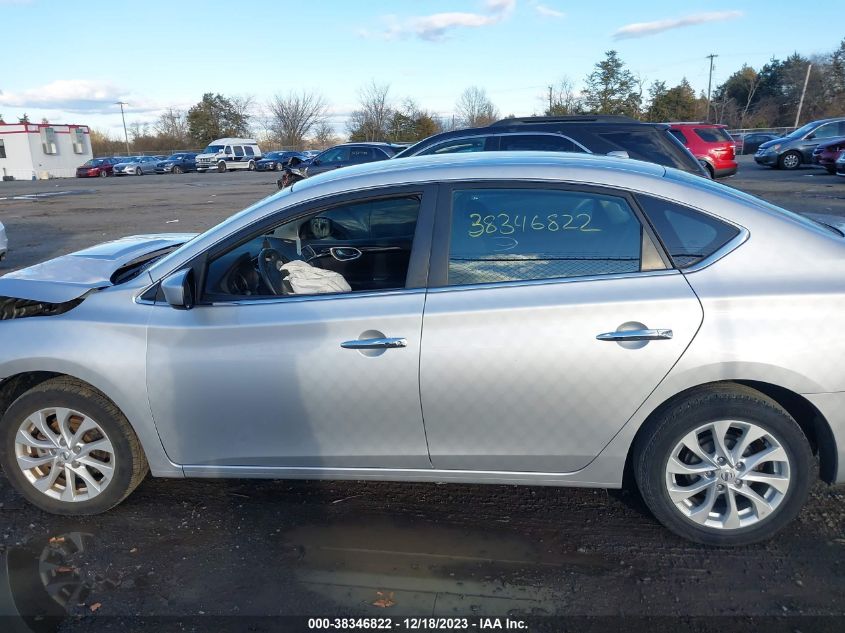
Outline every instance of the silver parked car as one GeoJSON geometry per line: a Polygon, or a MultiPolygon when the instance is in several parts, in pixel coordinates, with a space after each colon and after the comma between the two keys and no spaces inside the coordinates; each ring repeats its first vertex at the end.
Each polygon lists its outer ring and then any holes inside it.
{"type": "Polygon", "coordinates": [[[156,167],[161,158],[153,156],[136,156],[114,165],[113,172],[114,175],[139,175],[156,173],[156,167]]]}
{"type": "Polygon", "coordinates": [[[490,152],[466,156],[433,156],[367,164],[309,178],[267,198],[201,235],[140,235],[91,248],[0,277],[0,408],[0,463],[13,485],[31,502],[50,513],[101,513],[123,500],[150,471],[161,477],[239,477],[474,482],[619,488],[628,469],[658,520],[685,538],[711,544],[743,544],[767,538],[797,515],[816,476],[814,451],[826,481],[845,482],[845,378],[840,318],[845,311],[845,241],[841,232],[716,183],[654,164],[583,155],[490,152]]]}

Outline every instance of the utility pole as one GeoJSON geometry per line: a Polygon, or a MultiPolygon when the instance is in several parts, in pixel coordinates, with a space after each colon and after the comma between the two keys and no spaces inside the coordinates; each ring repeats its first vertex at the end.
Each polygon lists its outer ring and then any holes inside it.
{"type": "Polygon", "coordinates": [[[125,105],[129,104],[125,102],[120,101],[115,103],[120,106],[124,132],[125,139],[126,155],[129,156],[130,152],[129,148],[128,135],[125,121],[124,108],[125,105]]]}
{"type": "Polygon", "coordinates": [[[548,86],[549,92],[549,115],[553,114],[552,110],[553,106],[553,87],[554,86],[550,85],[548,86]]]}
{"type": "Polygon", "coordinates": [[[809,62],[807,69],[803,86],[796,115],[794,127],[797,128],[799,127],[799,122],[804,99],[812,66],[809,62]]]}
{"type": "Polygon", "coordinates": [[[710,61],[710,65],[708,82],[707,101],[707,108],[706,115],[705,119],[709,121],[710,117],[711,90],[712,82],[713,66],[713,62],[714,58],[719,56],[716,54],[712,54],[706,56],[710,61]]]}

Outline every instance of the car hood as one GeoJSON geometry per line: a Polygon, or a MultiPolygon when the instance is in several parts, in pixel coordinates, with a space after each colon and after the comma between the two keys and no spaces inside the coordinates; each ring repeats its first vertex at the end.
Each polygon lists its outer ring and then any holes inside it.
{"type": "Polygon", "coordinates": [[[780,143],[786,143],[792,141],[792,139],[785,137],[782,137],[763,142],[759,145],[759,149],[765,149],[773,145],[780,143]]]}
{"type": "Polygon", "coordinates": [[[75,300],[92,290],[112,286],[111,278],[116,271],[126,266],[178,246],[193,238],[197,234],[181,233],[130,236],[103,243],[26,268],[0,276],[0,296],[57,304],[75,300]]]}

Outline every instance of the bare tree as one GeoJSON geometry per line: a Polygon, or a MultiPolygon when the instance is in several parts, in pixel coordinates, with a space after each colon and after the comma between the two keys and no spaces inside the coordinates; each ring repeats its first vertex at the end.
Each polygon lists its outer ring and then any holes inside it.
{"type": "Polygon", "coordinates": [[[302,149],[306,138],[313,129],[324,121],[328,107],[324,99],[319,93],[304,91],[297,93],[291,91],[285,96],[277,95],[270,100],[268,104],[270,115],[269,126],[277,136],[279,143],[286,148],[302,149]]]}
{"type": "Polygon", "coordinates": [[[333,126],[325,118],[314,127],[312,136],[309,143],[314,149],[323,149],[339,143],[339,139],[333,126]]]}
{"type": "Polygon", "coordinates": [[[189,140],[187,117],[187,112],[181,109],[170,107],[164,111],[153,125],[154,132],[161,137],[165,137],[173,140],[174,147],[187,144],[189,140]]]}
{"type": "Polygon", "coordinates": [[[477,127],[488,125],[499,118],[499,111],[489,99],[484,89],[472,85],[463,92],[456,105],[457,114],[461,122],[464,127],[477,127]]]}
{"type": "Polygon", "coordinates": [[[563,77],[556,86],[549,86],[549,103],[545,111],[546,116],[558,116],[579,113],[581,106],[580,99],[575,91],[574,84],[569,77],[563,77]]]}
{"type": "Polygon", "coordinates": [[[256,118],[256,101],[253,95],[228,96],[228,100],[236,116],[242,120],[247,134],[252,134],[252,121],[256,118]]]}
{"type": "Polygon", "coordinates": [[[377,84],[374,80],[359,91],[359,108],[353,112],[347,125],[351,136],[357,139],[368,141],[382,140],[387,137],[389,130],[389,125],[393,112],[389,98],[390,84],[377,84]]]}

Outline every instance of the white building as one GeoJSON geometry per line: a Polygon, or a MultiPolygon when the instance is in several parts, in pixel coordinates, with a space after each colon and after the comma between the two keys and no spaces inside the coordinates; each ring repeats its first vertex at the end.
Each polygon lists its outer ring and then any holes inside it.
{"type": "Polygon", "coordinates": [[[93,157],[88,126],[76,125],[37,124],[31,123],[22,124],[0,123],[0,176],[6,179],[11,177],[17,180],[25,180],[75,176],[76,168],[93,157]]]}

